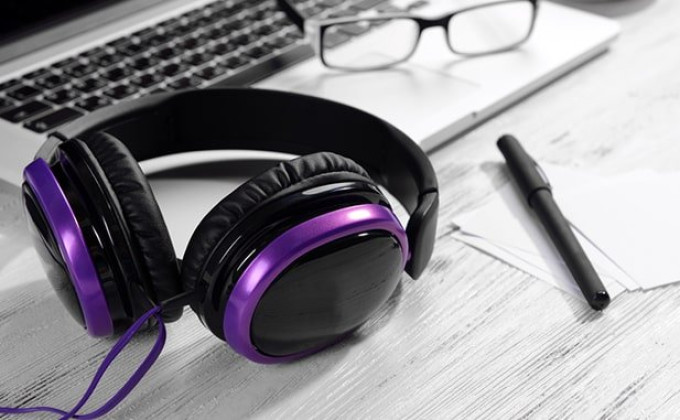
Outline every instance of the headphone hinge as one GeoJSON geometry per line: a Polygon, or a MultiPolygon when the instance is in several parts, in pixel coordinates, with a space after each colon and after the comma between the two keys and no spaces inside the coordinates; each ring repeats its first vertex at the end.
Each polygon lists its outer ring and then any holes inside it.
{"type": "Polygon", "coordinates": [[[438,192],[437,190],[421,194],[416,210],[415,210],[410,217],[406,228],[411,256],[405,268],[406,272],[415,280],[420,276],[426,267],[432,255],[436,236],[438,210],[439,204],[438,192]]]}

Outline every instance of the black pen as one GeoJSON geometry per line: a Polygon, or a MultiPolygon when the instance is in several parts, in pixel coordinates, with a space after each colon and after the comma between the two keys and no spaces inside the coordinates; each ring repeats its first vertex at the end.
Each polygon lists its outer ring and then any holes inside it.
{"type": "Polygon", "coordinates": [[[511,135],[504,135],[498,140],[497,145],[504,157],[510,172],[518,185],[521,192],[547,232],[573,276],[590,306],[596,310],[602,310],[608,306],[610,298],[602,282],[574,234],[569,223],[563,215],[553,198],[551,186],[540,167],[526,152],[516,138],[511,135]]]}

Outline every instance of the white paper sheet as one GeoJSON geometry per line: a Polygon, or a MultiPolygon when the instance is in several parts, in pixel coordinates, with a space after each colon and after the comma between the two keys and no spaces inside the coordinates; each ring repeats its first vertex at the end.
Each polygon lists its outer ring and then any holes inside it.
{"type": "Polygon", "coordinates": [[[645,172],[613,179],[603,184],[590,186],[580,191],[573,191],[557,199],[565,214],[569,215],[571,222],[582,230],[645,289],[666,285],[680,280],[680,174],[662,174],[645,172]]]}

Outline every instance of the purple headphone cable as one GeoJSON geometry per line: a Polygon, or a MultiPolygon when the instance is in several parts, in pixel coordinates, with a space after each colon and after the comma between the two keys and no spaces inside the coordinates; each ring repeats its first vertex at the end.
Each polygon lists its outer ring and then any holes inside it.
{"type": "Polygon", "coordinates": [[[133,324],[129,328],[119,339],[102,362],[90,384],[78,403],[71,410],[67,411],[52,407],[44,406],[16,408],[10,407],[0,407],[0,414],[23,414],[39,412],[47,412],[60,415],[62,419],[93,419],[104,415],[113,409],[134,389],[158,358],[165,344],[166,338],[166,329],[161,317],[162,307],[157,306],[147,312],[133,324]],[[79,410],[85,405],[94,392],[104,374],[116,358],[129,343],[142,326],[153,316],[157,320],[159,333],[155,343],[149,353],[140,365],[121,388],[107,401],[100,407],[90,413],[78,414],[79,410]]]}

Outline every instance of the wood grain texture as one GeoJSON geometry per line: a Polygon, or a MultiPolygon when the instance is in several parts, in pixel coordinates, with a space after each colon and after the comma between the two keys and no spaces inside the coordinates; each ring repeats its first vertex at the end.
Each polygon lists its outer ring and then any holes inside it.
{"type": "MultiPolygon", "coordinates": [[[[208,333],[191,313],[169,328],[168,344],[158,363],[112,418],[526,418],[673,418],[680,413],[680,286],[669,286],[655,291],[630,293],[618,297],[604,314],[595,314],[581,302],[494,259],[458,243],[450,237],[452,216],[482,204],[504,180],[494,142],[500,133],[514,132],[538,160],[595,170],[605,174],[646,168],[669,171],[680,170],[680,2],[673,0],[644,1],[644,8],[616,17],[623,25],[622,36],[609,52],[432,154],[442,185],[440,233],[432,263],[420,282],[405,279],[384,310],[350,339],[336,347],[298,363],[281,366],[259,366],[243,360],[208,333]]],[[[0,403],[49,404],[67,408],[75,402],[113,341],[89,339],[68,317],[45,281],[33,281],[43,276],[24,234],[17,189],[1,184],[0,195],[0,403]]],[[[117,388],[153,342],[154,336],[146,333],[125,353],[94,399],[96,405],[117,388]]]]}

